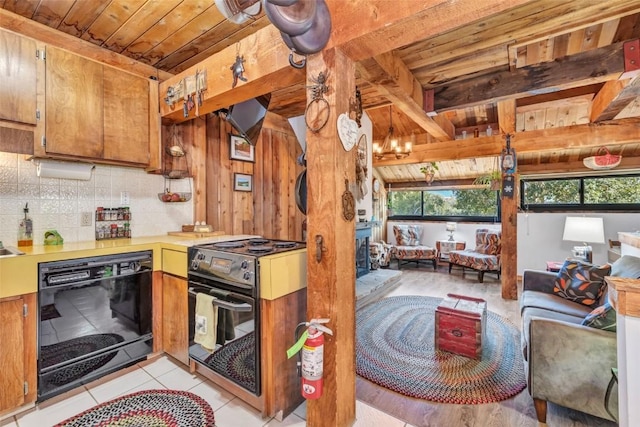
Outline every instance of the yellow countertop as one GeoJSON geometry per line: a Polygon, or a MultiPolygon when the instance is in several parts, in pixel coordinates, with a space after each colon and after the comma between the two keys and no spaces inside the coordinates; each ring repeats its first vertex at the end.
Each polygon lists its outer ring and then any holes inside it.
{"type": "Polygon", "coordinates": [[[41,245],[28,246],[19,248],[25,255],[4,258],[0,258],[0,298],[8,297],[36,292],[38,288],[37,269],[38,263],[79,258],[148,250],[152,250],[154,257],[154,270],[162,270],[162,250],[166,249],[186,253],[188,247],[198,244],[213,242],[244,239],[257,236],[249,235],[223,235],[199,238],[187,239],[181,236],[160,235],[156,236],[137,237],[126,239],[72,242],[57,246],[41,245]]]}

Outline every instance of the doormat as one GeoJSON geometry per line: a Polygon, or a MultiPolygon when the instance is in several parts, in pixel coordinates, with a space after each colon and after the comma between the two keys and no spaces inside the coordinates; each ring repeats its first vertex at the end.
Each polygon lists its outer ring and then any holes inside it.
{"type": "Polygon", "coordinates": [[[206,359],[205,364],[222,374],[235,381],[242,386],[252,391],[256,391],[255,376],[255,334],[252,332],[227,344],[206,359]]]}
{"type": "Polygon", "coordinates": [[[56,309],[54,304],[48,304],[50,305],[45,305],[41,307],[40,312],[40,320],[43,321],[50,320],[52,319],[61,317],[60,313],[56,309]]]}
{"type": "Polygon", "coordinates": [[[145,390],[120,397],[96,406],[58,424],[54,427],[118,426],[177,427],[215,427],[214,413],[211,407],[204,399],[190,392],[171,390],[145,390]]]}
{"type": "Polygon", "coordinates": [[[523,360],[520,350],[520,334],[517,328],[506,319],[493,312],[487,311],[486,338],[483,342],[483,352],[481,361],[435,349],[434,337],[435,329],[435,310],[442,299],[422,296],[399,296],[386,298],[368,305],[356,312],[356,371],[358,375],[383,387],[407,396],[443,403],[466,404],[478,404],[502,401],[519,393],[526,385],[523,360]]]}
{"type": "MultiPolygon", "coordinates": [[[[110,333],[108,334],[97,334],[81,337],[42,347],[40,351],[40,359],[41,369],[53,366],[59,363],[83,356],[88,354],[119,343],[125,340],[121,335],[110,333]]],[[[76,380],[93,371],[105,365],[115,357],[118,352],[116,351],[103,355],[97,356],[82,362],[77,363],[53,372],[44,377],[45,382],[55,386],[61,386],[76,380]]]]}

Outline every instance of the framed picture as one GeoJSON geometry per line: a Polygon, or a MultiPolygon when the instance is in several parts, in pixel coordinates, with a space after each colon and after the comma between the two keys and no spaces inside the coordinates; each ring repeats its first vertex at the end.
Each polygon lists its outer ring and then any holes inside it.
{"type": "Polygon", "coordinates": [[[239,191],[252,192],[252,175],[236,173],[234,173],[234,191],[239,191]]]}
{"type": "Polygon", "coordinates": [[[242,136],[230,134],[230,159],[251,162],[255,162],[255,155],[254,146],[252,145],[244,138],[242,136]]]}

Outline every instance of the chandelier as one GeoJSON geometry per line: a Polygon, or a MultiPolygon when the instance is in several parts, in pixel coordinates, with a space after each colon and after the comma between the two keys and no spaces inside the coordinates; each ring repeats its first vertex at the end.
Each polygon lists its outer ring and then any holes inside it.
{"type": "Polygon", "coordinates": [[[395,137],[392,122],[392,115],[391,104],[389,110],[390,125],[388,134],[387,134],[381,147],[377,142],[373,144],[373,154],[377,161],[389,157],[394,157],[398,159],[404,158],[410,155],[412,150],[412,142],[405,142],[404,148],[400,146],[397,138],[395,137]]]}

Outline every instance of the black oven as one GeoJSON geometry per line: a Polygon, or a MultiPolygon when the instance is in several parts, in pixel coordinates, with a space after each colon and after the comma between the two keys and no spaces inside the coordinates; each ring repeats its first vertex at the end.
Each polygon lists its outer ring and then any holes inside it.
{"type": "Polygon", "coordinates": [[[200,365],[222,376],[258,396],[261,395],[260,373],[261,350],[260,346],[261,324],[259,307],[260,283],[260,260],[269,255],[278,255],[288,251],[305,248],[305,244],[301,242],[275,240],[260,238],[251,238],[198,245],[188,249],[189,317],[189,357],[200,365]],[[216,328],[208,328],[208,340],[204,346],[202,340],[201,323],[209,323],[202,320],[202,307],[208,310],[209,301],[197,309],[197,294],[207,294],[213,297],[209,304],[215,307],[215,315],[210,313],[208,318],[215,318],[216,328]]]}
{"type": "Polygon", "coordinates": [[[261,394],[260,373],[260,327],[259,304],[255,297],[248,293],[243,293],[223,282],[201,279],[189,281],[189,357],[196,362],[239,385],[258,396],[261,394]],[[198,293],[208,294],[214,297],[212,304],[215,306],[216,318],[215,332],[211,331],[216,346],[210,350],[195,342],[196,297],[198,293]]]}
{"type": "Polygon", "coordinates": [[[38,299],[39,308],[38,321],[38,401],[42,401],[124,367],[132,365],[143,359],[152,352],[152,251],[143,251],[131,253],[40,263],[38,271],[39,288],[38,299]]]}

